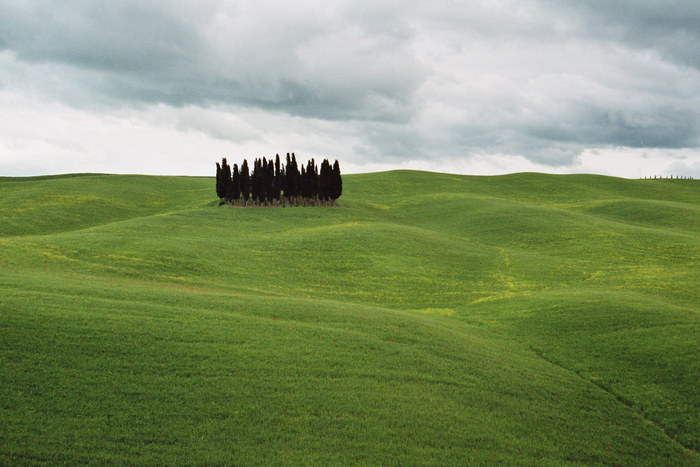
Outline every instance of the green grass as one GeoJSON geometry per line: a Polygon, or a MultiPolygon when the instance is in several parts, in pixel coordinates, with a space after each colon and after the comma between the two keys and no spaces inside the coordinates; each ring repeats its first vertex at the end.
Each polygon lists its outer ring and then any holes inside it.
{"type": "Polygon", "coordinates": [[[556,176],[536,174],[478,177],[402,171],[344,176],[344,193],[337,208],[243,209],[217,206],[211,178],[93,175],[0,180],[0,464],[353,464],[700,465],[700,182],[689,180],[629,180],[587,175],[556,176]]]}

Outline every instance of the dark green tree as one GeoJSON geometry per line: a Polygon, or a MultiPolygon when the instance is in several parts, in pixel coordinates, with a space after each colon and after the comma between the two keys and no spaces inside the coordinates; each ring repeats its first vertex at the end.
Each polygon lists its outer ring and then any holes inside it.
{"type": "Polygon", "coordinates": [[[292,153],[290,158],[288,154],[288,163],[286,171],[285,197],[289,203],[293,205],[297,203],[297,198],[299,195],[299,183],[300,173],[294,153],[292,153]]]}
{"type": "Polygon", "coordinates": [[[299,195],[305,202],[308,198],[309,194],[308,179],[305,166],[302,163],[300,171],[299,195]]]}
{"type": "Polygon", "coordinates": [[[222,171],[221,164],[217,162],[216,165],[216,189],[217,197],[221,199],[225,198],[225,189],[224,184],[222,178],[222,171]]]}
{"type": "Polygon", "coordinates": [[[260,201],[261,197],[262,190],[261,175],[261,160],[258,158],[254,159],[253,170],[251,176],[251,196],[254,203],[256,204],[260,201]]]}
{"type": "Polygon", "coordinates": [[[316,161],[313,159],[311,159],[311,197],[316,201],[318,201],[318,193],[319,187],[318,176],[319,178],[318,171],[318,165],[316,165],[316,161]]]}
{"type": "Polygon", "coordinates": [[[230,202],[233,198],[233,187],[232,180],[231,169],[226,160],[226,157],[222,161],[222,167],[221,176],[224,189],[225,196],[224,197],[227,202],[230,202]]]}
{"type": "Polygon", "coordinates": [[[319,177],[319,199],[324,202],[330,199],[330,183],[331,173],[332,169],[328,160],[329,159],[324,159],[321,165],[319,177]]]}
{"type": "Polygon", "coordinates": [[[337,199],[342,195],[342,179],[340,171],[339,164],[338,160],[335,160],[331,173],[330,178],[330,191],[329,195],[333,202],[334,207],[337,199]]]}
{"type": "Polygon", "coordinates": [[[276,154],[274,169],[274,198],[276,202],[279,202],[282,193],[283,187],[284,171],[281,163],[279,154],[276,154]]]}
{"type": "Polygon", "coordinates": [[[244,202],[244,206],[247,206],[248,201],[250,197],[250,177],[248,163],[245,158],[241,167],[240,180],[241,194],[243,198],[244,202]]]}
{"type": "Polygon", "coordinates": [[[266,198],[268,203],[273,203],[276,198],[275,193],[275,167],[271,158],[267,163],[265,170],[265,178],[266,194],[266,198]]]}
{"type": "Polygon", "coordinates": [[[240,185],[240,175],[238,165],[234,163],[233,167],[232,178],[232,184],[233,194],[232,199],[235,201],[239,200],[241,192],[240,185]]]}
{"type": "Polygon", "coordinates": [[[317,177],[314,160],[312,159],[308,161],[305,167],[302,163],[301,172],[301,188],[300,190],[304,203],[315,203],[317,196],[317,177]]]}
{"type": "Polygon", "coordinates": [[[283,196],[289,203],[289,197],[291,181],[290,173],[291,171],[291,158],[289,153],[287,153],[286,158],[285,172],[284,177],[282,189],[283,191],[283,196]]]}

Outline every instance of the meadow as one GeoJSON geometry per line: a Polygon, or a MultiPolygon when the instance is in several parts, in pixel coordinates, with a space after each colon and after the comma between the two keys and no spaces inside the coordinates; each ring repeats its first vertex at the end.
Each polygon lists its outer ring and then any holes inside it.
{"type": "Polygon", "coordinates": [[[474,464],[565,465],[700,465],[700,180],[631,180],[589,175],[518,174],[487,177],[396,171],[343,176],[343,194],[336,207],[243,208],[218,206],[213,178],[82,174],[0,181],[0,464],[171,464],[465,465],[474,464]]]}

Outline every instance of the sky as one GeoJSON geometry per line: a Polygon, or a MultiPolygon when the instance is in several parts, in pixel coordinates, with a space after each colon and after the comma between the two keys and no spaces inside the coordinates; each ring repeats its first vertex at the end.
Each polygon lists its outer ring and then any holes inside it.
{"type": "Polygon", "coordinates": [[[192,175],[214,175],[216,161],[226,156],[231,162],[295,152],[298,159],[321,158],[338,159],[344,174],[404,168],[481,175],[530,171],[554,173],[594,173],[632,178],[659,175],[700,176],[700,4],[695,0],[623,0],[347,1],[217,0],[181,1],[0,0],[0,176],[16,176],[84,172],[192,175]]]}

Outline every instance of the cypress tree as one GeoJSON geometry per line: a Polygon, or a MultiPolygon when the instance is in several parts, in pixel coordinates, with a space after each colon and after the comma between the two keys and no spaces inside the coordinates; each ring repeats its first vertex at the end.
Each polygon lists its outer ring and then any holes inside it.
{"type": "Polygon", "coordinates": [[[263,158],[260,165],[261,172],[260,177],[260,183],[261,187],[260,191],[261,201],[264,204],[267,200],[269,195],[268,190],[268,182],[267,178],[268,164],[266,158],[263,158]]]}
{"type": "Polygon", "coordinates": [[[254,159],[254,163],[251,181],[251,185],[252,199],[256,205],[260,198],[260,168],[259,170],[260,162],[260,158],[254,159]]]}
{"type": "Polygon", "coordinates": [[[262,204],[264,204],[266,199],[266,180],[265,173],[267,166],[267,162],[265,158],[258,161],[258,181],[259,185],[258,190],[258,201],[262,204]]]}
{"type": "Polygon", "coordinates": [[[232,182],[233,194],[232,199],[235,201],[239,200],[241,191],[240,186],[240,176],[238,166],[239,165],[235,164],[233,166],[232,178],[232,182]]]}
{"type": "Polygon", "coordinates": [[[252,169],[250,169],[249,183],[250,195],[250,200],[255,204],[256,196],[256,172],[255,168],[257,164],[257,159],[253,159],[253,164],[252,169]]]}
{"type": "Polygon", "coordinates": [[[263,158],[260,165],[260,191],[261,203],[264,204],[266,203],[269,195],[268,190],[268,182],[267,177],[268,163],[266,159],[267,158],[263,158]]]}
{"type": "Polygon", "coordinates": [[[291,193],[294,198],[298,198],[300,194],[300,174],[296,158],[294,153],[292,153],[292,180],[291,193]]]}
{"type": "Polygon", "coordinates": [[[277,203],[281,197],[281,192],[283,188],[283,171],[280,159],[279,154],[276,154],[274,169],[274,198],[277,203]]]}
{"type": "Polygon", "coordinates": [[[263,157],[258,164],[258,169],[260,170],[260,174],[258,177],[258,182],[260,185],[258,196],[260,197],[260,203],[264,205],[267,198],[267,160],[263,157]]]}
{"type": "Polygon", "coordinates": [[[309,170],[309,166],[308,161],[306,167],[302,163],[301,168],[302,190],[302,197],[307,201],[311,198],[311,182],[309,170]]]}
{"type": "Polygon", "coordinates": [[[314,181],[314,163],[312,158],[311,160],[307,161],[306,167],[304,173],[304,191],[303,195],[307,201],[312,202],[315,196],[314,181]]]}
{"type": "Polygon", "coordinates": [[[277,198],[275,192],[275,167],[271,158],[268,162],[266,174],[266,183],[267,199],[270,204],[277,198]]]}
{"type": "Polygon", "coordinates": [[[248,201],[250,197],[250,180],[249,169],[247,160],[244,159],[243,163],[241,167],[240,180],[241,193],[244,201],[244,205],[247,206],[248,201]]]}
{"type": "Polygon", "coordinates": [[[331,169],[329,161],[326,159],[324,159],[321,165],[319,179],[319,197],[321,201],[327,201],[330,197],[330,175],[331,169]]]}
{"type": "Polygon", "coordinates": [[[288,202],[293,205],[296,203],[296,199],[299,195],[299,178],[300,176],[299,171],[294,153],[290,157],[288,152],[287,161],[285,191],[285,197],[288,202]]]}
{"type": "Polygon", "coordinates": [[[250,184],[251,188],[251,196],[254,203],[256,205],[260,198],[260,162],[259,158],[254,158],[253,170],[251,176],[251,180],[250,184]]]}
{"type": "Polygon", "coordinates": [[[258,167],[257,173],[258,193],[257,192],[258,203],[264,204],[266,198],[264,166],[263,162],[267,162],[263,159],[258,159],[257,167],[258,167]]]}
{"type": "Polygon", "coordinates": [[[302,199],[306,200],[309,196],[308,191],[308,180],[306,172],[306,170],[303,164],[301,165],[300,178],[300,195],[302,199]]]}
{"type": "Polygon", "coordinates": [[[307,169],[307,175],[309,178],[310,192],[310,196],[313,201],[317,201],[319,194],[319,179],[318,168],[315,163],[315,160],[312,158],[309,162],[309,166],[307,169]]]}
{"type": "Polygon", "coordinates": [[[260,185],[259,190],[259,195],[261,204],[265,204],[268,195],[267,190],[267,173],[266,175],[267,169],[267,161],[264,157],[259,164],[260,175],[259,176],[259,181],[260,185]]]}
{"type": "Polygon", "coordinates": [[[224,197],[227,202],[233,199],[233,190],[231,173],[231,169],[227,162],[226,157],[222,161],[222,169],[221,176],[223,185],[224,197]]]}
{"type": "Polygon", "coordinates": [[[288,203],[290,199],[291,183],[291,160],[290,155],[291,154],[287,153],[286,158],[286,165],[284,181],[283,188],[283,195],[288,203]]]}
{"type": "Polygon", "coordinates": [[[222,169],[220,163],[216,162],[216,189],[217,197],[221,199],[223,199],[225,195],[224,186],[222,179],[222,169]]]}
{"type": "Polygon", "coordinates": [[[338,160],[335,160],[331,173],[330,180],[330,197],[333,201],[333,206],[335,206],[337,200],[342,194],[342,179],[340,171],[339,164],[338,160]]]}
{"type": "Polygon", "coordinates": [[[264,159],[258,159],[257,167],[258,167],[257,175],[258,191],[258,202],[262,204],[265,200],[266,196],[265,187],[265,177],[264,173],[263,164],[264,159]]]}

